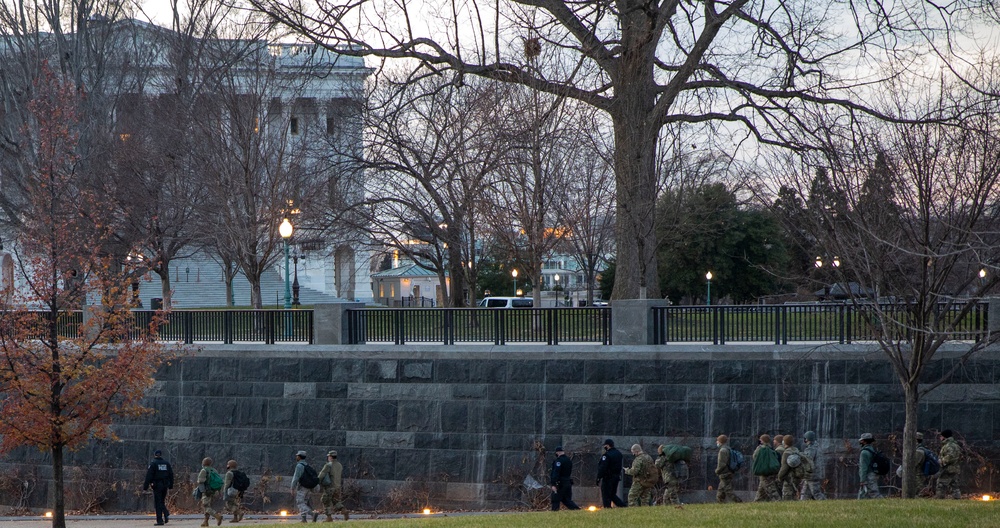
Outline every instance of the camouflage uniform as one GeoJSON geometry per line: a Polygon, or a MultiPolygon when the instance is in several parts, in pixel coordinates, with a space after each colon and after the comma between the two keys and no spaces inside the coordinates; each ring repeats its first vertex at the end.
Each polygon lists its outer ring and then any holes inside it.
{"type": "Polygon", "coordinates": [[[631,467],[624,470],[626,474],[633,476],[633,483],[628,496],[628,506],[639,506],[650,505],[652,500],[652,490],[655,484],[646,480],[647,471],[650,466],[655,466],[653,459],[647,454],[641,451],[636,454],[631,467]]]}
{"type": "Polygon", "coordinates": [[[343,467],[341,463],[336,460],[336,451],[330,451],[328,454],[328,461],[323,467],[318,475],[322,492],[321,499],[326,517],[326,521],[332,521],[331,512],[336,512],[340,511],[344,516],[345,520],[349,520],[349,515],[342,501],[342,477],[343,467]]]}
{"type": "Polygon", "coordinates": [[[197,483],[203,491],[200,503],[205,516],[204,521],[200,526],[204,527],[208,526],[208,521],[210,517],[214,517],[217,521],[217,525],[221,525],[222,519],[222,515],[216,512],[212,507],[212,503],[218,490],[210,490],[207,483],[209,472],[215,470],[209,465],[204,465],[200,471],[197,479],[197,483]]]}
{"type": "Polygon", "coordinates": [[[802,450],[802,454],[807,457],[812,463],[812,472],[806,474],[802,481],[800,500],[825,500],[826,498],[821,485],[823,475],[822,466],[819,460],[819,450],[815,443],[807,439],[805,448],[802,450]]]}
{"type": "MultiPolygon", "coordinates": [[[[681,504],[679,499],[680,479],[675,470],[675,464],[669,461],[669,458],[663,454],[661,450],[655,462],[656,467],[660,470],[662,478],[665,484],[663,496],[663,504],[681,504]]],[[[677,462],[679,464],[684,462],[677,462]]]]}
{"type": "Polygon", "coordinates": [[[961,449],[953,437],[946,437],[941,447],[939,459],[941,467],[938,478],[936,488],[936,499],[945,499],[950,489],[952,499],[961,499],[961,494],[959,488],[959,480],[961,456],[961,449]]]}
{"type": "MultiPolygon", "coordinates": [[[[772,501],[780,500],[780,492],[777,487],[775,475],[759,475],[759,481],[756,495],[755,502],[772,501]]],[[[762,449],[770,449],[770,446],[759,445],[755,450],[752,457],[753,461],[757,459],[762,449]]]]}
{"type": "Polygon", "coordinates": [[[789,465],[789,458],[793,455],[797,455],[802,456],[794,446],[789,446],[782,449],[781,460],[781,466],[776,480],[781,483],[782,493],[781,500],[796,500],[799,490],[801,486],[800,469],[805,463],[803,460],[798,467],[794,468],[789,465]]]}
{"type": "Polygon", "coordinates": [[[883,498],[879,490],[878,476],[871,468],[872,459],[874,455],[874,448],[870,445],[865,445],[861,450],[859,461],[859,472],[860,488],[858,494],[858,499],[873,498],[883,498]]]}
{"type": "Polygon", "coordinates": [[[722,503],[729,501],[740,502],[739,498],[734,494],[732,481],[734,477],[734,473],[729,466],[731,454],[731,450],[728,444],[722,444],[719,448],[717,467],[715,473],[719,479],[719,484],[717,490],[717,502],[722,503]]]}
{"type": "Polygon", "coordinates": [[[243,492],[233,489],[233,493],[230,493],[234,478],[233,467],[227,471],[224,480],[224,484],[222,490],[224,490],[225,510],[233,515],[231,522],[238,522],[242,519],[243,515],[241,507],[243,492]]]}

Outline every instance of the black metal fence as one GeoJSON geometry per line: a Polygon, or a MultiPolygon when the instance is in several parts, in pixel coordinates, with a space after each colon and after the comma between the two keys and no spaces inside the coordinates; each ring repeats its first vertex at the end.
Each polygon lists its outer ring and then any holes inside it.
{"type": "MultiPolygon", "coordinates": [[[[879,336],[889,336],[893,339],[909,339],[916,325],[911,324],[913,306],[902,304],[861,305],[833,304],[794,304],[790,305],[723,306],[681,306],[657,307],[653,309],[653,333],[654,344],[701,342],[724,344],[728,342],[772,342],[777,345],[792,342],[833,342],[848,344],[858,341],[873,341],[879,336]]],[[[978,303],[962,316],[962,305],[942,303],[936,306],[933,316],[937,322],[935,328],[943,329],[953,324],[950,339],[972,341],[979,340],[988,327],[988,303],[978,303]]]]}
{"type": "Polygon", "coordinates": [[[399,345],[414,342],[452,344],[464,342],[502,345],[510,343],[535,343],[553,345],[569,342],[611,344],[611,311],[607,308],[539,308],[509,309],[446,308],[442,309],[372,309],[350,310],[348,314],[349,336],[350,344],[385,342],[399,345]]]}
{"type": "MultiPolygon", "coordinates": [[[[265,309],[263,310],[174,310],[166,313],[164,322],[158,329],[161,339],[168,341],[178,341],[190,344],[196,342],[217,342],[228,344],[239,342],[252,342],[270,344],[285,342],[312,343],[314,337],[313,310],[278,310],[265,309]]],[[[137,310],[132,312],[136,319],[136,327],[145,328],[157,312],[137,310]]]]}

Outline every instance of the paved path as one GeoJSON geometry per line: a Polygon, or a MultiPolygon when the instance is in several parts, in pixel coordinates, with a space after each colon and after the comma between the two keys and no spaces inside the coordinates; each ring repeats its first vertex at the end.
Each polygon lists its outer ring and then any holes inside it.
{"type": "MultiPolygon", "coordinates": [[[[67,516],[67,528],[126,528],[155,526],[155,516],[151,515],[135,515],[67,516]]],[[[284,517],[272,515],[248,515],[238,524],[230,523],[231,515],[226,515],[221,526],[237,527],[247,525],[253,526],[279,523],[291,525],[301,524],[298,518],[291,515],[284,517]]],[[[33,517],[0,517],[0,528],[51,528],[51,520],[35,516],[33,517]]],[[[167,528],[197,528],[205,518],[201,515],[171,515],[167,528]]],[[[506,512],[463,512],[457,513],[431,514],[435,516],[487,515],[506,512]]],[[[416,518],[426,516],[418,514],[394,515],[379,515],[378,519],[416,518]]],[[[351,521],[373,519],[373,515],[361,513],[351,516],[351,521]]],[[[343,516],[334,516],[334,523],[344,523],[343,516]]],[[[209,526],[217,526],[214,518],[209,526]]],[[[322,526],[323,516],[319,518],[322,526]]]]}

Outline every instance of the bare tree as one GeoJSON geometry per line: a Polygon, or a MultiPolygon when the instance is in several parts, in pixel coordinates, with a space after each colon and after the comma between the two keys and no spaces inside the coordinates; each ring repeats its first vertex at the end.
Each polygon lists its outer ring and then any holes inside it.
{"type": "MultiPolygon", "coordinates": [[[[794,188],[802,201],[825,194],[824,203],[837,202],[837,206],[811,208],[812,215],[799,216],[819,252],[840,258],[840,266],[835,269],[836,278],[849,294],[894,370],[904,394],[906,420],[903,437],[904,497],[912,497],[916,494],[915,446],[920,398],[946,381],[972,355],[997,339],[988,333],[968,344],[958,360],[939,377],[926,371],[946,342],[953,342],[960,321],[972,316],[985,292],[992,291],[1000,281],[997,227],[1000,213],[994,204],[1000,188],[1000,146],[997,142],[998,101],[947,85],[922,108],[931,116],[942,117],[959,107],[966,115],[956,124],[887,125],[861,119],[848,129],[831,125],[843,116],[822,123],[828,135],[827,149],[795,178],[783,180],[785,199],[794,188]],[[817,187],[816,166],[825,167],[817,187]]],[[[900,97],[893,102],[901,106],[913,104],[917,97],[900,97]]]]}
{"type": "Polygon", "coordinates": [[[483,76],[582,101],[604,111],[612,118],[615,141],[617,276],[614,298],[657,297],[656,235],[653,228],[656,193],[656,142],[662,126],[720,120],[742,128],[758,142],[796,146],[810,137],[801,131],[802,118],[809,107],[828,106],[885,117],[866,103],[879,84],[898,75],[923,51],[921,45],[956,27],[979,3],[940,7],[913,0],[900,2],[818,3],[807,0],[660,1],[632,0],[585,2],[550,0],[512,0],[458,4],[442,2],[418,11],[414,3],[386,0],[346,4],[331,0],[320,0],[307,6],[295,0],[250,0],[255,6],[316,43],[364,56],[414,59],[437,70],[454,69],[458,83],[466,73],[483,76]],[[567,66],[562,75],[551,77],[530,65],[530,57],[545,49],[555,49],[567,66]],[[523,53],[521,43],[532,46],[532,54],[523,53]]]}
{"type": "Polygon", "coordinates": [[[476,266],[486,187],[506,154],[504,138],[497,119],[498,93],[486,82],[471,83],[460,89],[429,79],[419,83],[382,83],[372,95],[365,119],[368,136],[365,142],[365,157],[346,157],[350,163],[362,166],[370,173],[367,198],[354,208],[365,212],[358,217],[377,239],[412,259],[416,264],[436,273],[447,304],[451,306],[465,306],[467,289],[473,302],[477,270],[476,266]]]}

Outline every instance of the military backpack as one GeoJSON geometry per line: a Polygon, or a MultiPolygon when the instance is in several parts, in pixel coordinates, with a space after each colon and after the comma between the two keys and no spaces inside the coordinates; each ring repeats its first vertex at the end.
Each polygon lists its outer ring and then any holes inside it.
{"type": "Polygon", "coordinates": [[[925,456],[922,468],[923,475],[928,476],[937,474],[941,468],[939,459],[930,449],[922,448],[925,456]]]}
{"type": "Polygon", "coordinates": [[[238,470],[233,470],[233,474],[232,487],[241,492],[245,492],[250,486],[250,480],[246,473],[242,471],[238,470]]]}
{"type": "Polygon", "coordinates": [[[769,446],[762,446],[757,457],[753,460],[752,469],[753,474],[757,476],[770,476],[775,475],[780,471],[781,463],[776,451],[769,446]]]}
{"type": "Polygon", "coordinates": [[[890,470],[891,462],[885,454],[878,450],[871,448],[872,456],[869,469],[879,476],[883,476],[888,474],[890,470]]]}
{"type": "Polygon", "coordinates": [[[745,457],[740,451],[730,448],[730,455],[728,465],[729,470],[735,473],[740,470],[743,466],[745,462],[745,457]]]}
{"type": "Polygon", "coordinates": [[[215,469],[210,467],[206,467],[207,476],[206,483],[206,487],[208,490],[215,491],[219,490],[223,487],[224,483],[223,479],[215,469]]]}
{"type": "Polygon", "coordinates": [[[307,464],[303,464],[304,466],[302,474],[299,479],[299,485],[308,489],[314,489],[319,483],[319,479],[316,470],[307,464]]]}

